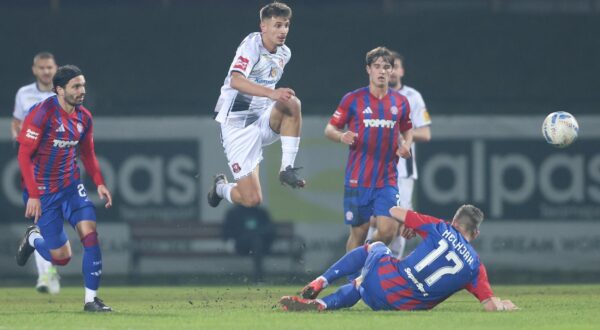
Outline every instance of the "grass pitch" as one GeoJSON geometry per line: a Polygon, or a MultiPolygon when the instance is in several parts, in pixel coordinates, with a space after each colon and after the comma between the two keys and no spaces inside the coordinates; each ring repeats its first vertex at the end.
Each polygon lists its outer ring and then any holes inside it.
{"type": "Polygon", "coordinates": [[[529,329],[600,329],[600,285],[551,285],[547,286],[498,286],[494,288],[497,296],[513,300],[522,310],[510,313],[485,313],[471,295],[464,292],[457,294],[430,312],[372,312],[362,303],[349,310],[317,313],[313,312],[291,313],[282,311],[276,303],[280,296],[295,293],[300,287],[267,286],[151,287],[106,287],[101,289],[101,297],[116,312],[101,314],[91,314],[82,312],[83,288],[64,287],[59,295],[52,296],[37,294],[33,288],[0,288],[0,329],[334,329],[529,329]]]}

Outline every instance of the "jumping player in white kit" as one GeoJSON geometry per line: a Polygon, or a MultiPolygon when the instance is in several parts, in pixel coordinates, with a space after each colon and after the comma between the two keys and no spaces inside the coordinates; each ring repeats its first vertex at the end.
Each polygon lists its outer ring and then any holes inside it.
{"type": "MultiPolygon", "coordinates": [[[[413,126],[413,141],[421,143],[430,141],[431,137],[431,119],[422,96],[416,89],[403,84],[402,79],[404,76],[404,57],[397,52],[392,51],[395,60],[393,69],[389,83],[390,88],[397,91],[408,99],[411,111],[410,116],[413,126]]],[[[398,192],[399,190],[398,206],[410,210],[414,209],[412,203],[414,188],[414,184],[418,177],[416,163],[416,153],[415,142],[411,146],[411,153],[412,157],[408,159],[400,158],[397,165],[398,177],[398,192]]],[[[396,258],[401,258],[405,248],[405,238],[398,234],[388,246],[396,258]]],[[[375,223],[372,218],[370,231],[366,240],[370,240],[373,236],[375,223]]]]}
{"type": "Polygon", "coordinates": [[[288,6],[280,2],[265,5],[260,11],[260,32],[251,33],[240,44],[230,67],[215,109],[217,122],[221,124],[221,137],[229,167],[237,183],[228,183],[225,174],[217,174],[212,187],[208,194],[208,204],[215,208],[224,197],[231,203],[251,207],[259,205],[262,201],[262,193],[259,178],[259,164],[262,159],[262,148],[281,138],[282,150],[282,161],[279,176],[280,182],[293,188],[303,188],[306,182],[298,177],[299,167],[294,167],[295,158],[299,148],[302,119],[300,102],[291,88],[275,88],[291,55],[290,49],[284,44],[288,33],[292,11],[288,6]]]}
{"type": "MultiPolygon", "coordinates": [[[[33,106],[49,97],[54,96],[52,80],[57,70],[57,66],[53,55],[48,52],[40,52],[34,56],[32,68],[33,75],[36,77],[36,81],[28,85],[21,87],[16,94],[11,125],[11,133],[15,142],[21,130],[22,124],[29,111],[33,106]]],[[[36,252],[35,257],[38,274],[36,289],[38,292],[56,294],[60,292],[60,285],[59,276],[55,267],[48,261],[43,258],[36,252]]]]}

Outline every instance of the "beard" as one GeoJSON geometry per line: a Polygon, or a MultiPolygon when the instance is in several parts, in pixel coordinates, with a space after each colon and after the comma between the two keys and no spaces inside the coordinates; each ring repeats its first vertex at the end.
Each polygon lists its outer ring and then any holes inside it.
{"type": "Polygon", "coordinates": [[[80,102],[75,95],[66,95],[65,97],[65,101],[69,104],[73,106],[81,105],[83,102],[83,97],[80,102]]]}

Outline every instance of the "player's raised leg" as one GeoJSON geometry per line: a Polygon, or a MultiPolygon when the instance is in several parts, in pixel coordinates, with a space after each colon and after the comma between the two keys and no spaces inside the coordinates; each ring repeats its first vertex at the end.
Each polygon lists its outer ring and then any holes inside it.
{"type": "Polygon", "coordinates": [[[298,173],[299,167],[294,167],[295,159],[299,149],[302,123],[301,108],[301,102],[296,96],[292,96],[288,101],[277,101],[274,106],[270,116],[269,125],[272,130],[280,134],[281,138],[282,156],[279,178],[282,184],[288,185],[293,188],[300,188],[304,187],[306,183],[304,179],[299,178],[298,173]]]}
{"type": "Polygon", "coordinates": [[[208,203],[213,207],[217,207],[221,200],[224,199],[233,204],[239,204],[248,207],[254,207],[262,203],[262,194],[259,176],[259,165],[249,174],[241,178],[236,183],[230,183],[224,174],[220,174],[216,175],[213,185],[208,195],[208,203]]]}

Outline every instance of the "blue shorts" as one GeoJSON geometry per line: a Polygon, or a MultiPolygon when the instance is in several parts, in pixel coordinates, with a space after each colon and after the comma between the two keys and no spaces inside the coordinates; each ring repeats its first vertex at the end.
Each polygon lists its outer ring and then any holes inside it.
{"type": "Polygon", "coordinates": [[[344,193],[344,207],[345,223],[354,227],[359,226],[368,222],[371,216],[391,216],[389,212],[390,208],[397,206],[399,195],[397,186],[387,186],[380,188],[350,187],[346,186],[344,193]]]}
{"type": "Polygon", "coordinates": [[[391,256],[391,251],[385,244],[381,242],[371,244],[371,249],[368,255],[361,273],[363,280],[359,288],[359,290],[362,299],[367,306],[374,310],[394,310],[393,306],[390,306],[385,298],[386,294],[381,285],[381,279],[378,273],[378,269],[380,265],[380,260],[387,256],[391,256]]]}
{"type": "MultiPolygon", "coordinates": [[[[59,192],[45,194],[40,196],[42,214],[38,221],[37,225],[49,249],[56,249],[61,247],[66,243],[68,239],[63,227],[63,223],[66,219],[74,228],[81,220],[89,220],[96,221],[95,208],[93,204],[88,198],[84,185],[78,181],[59,192]]],[[[26,204],[29,197],[28,192],[24,190],[23,197],[26,204]]]]}

